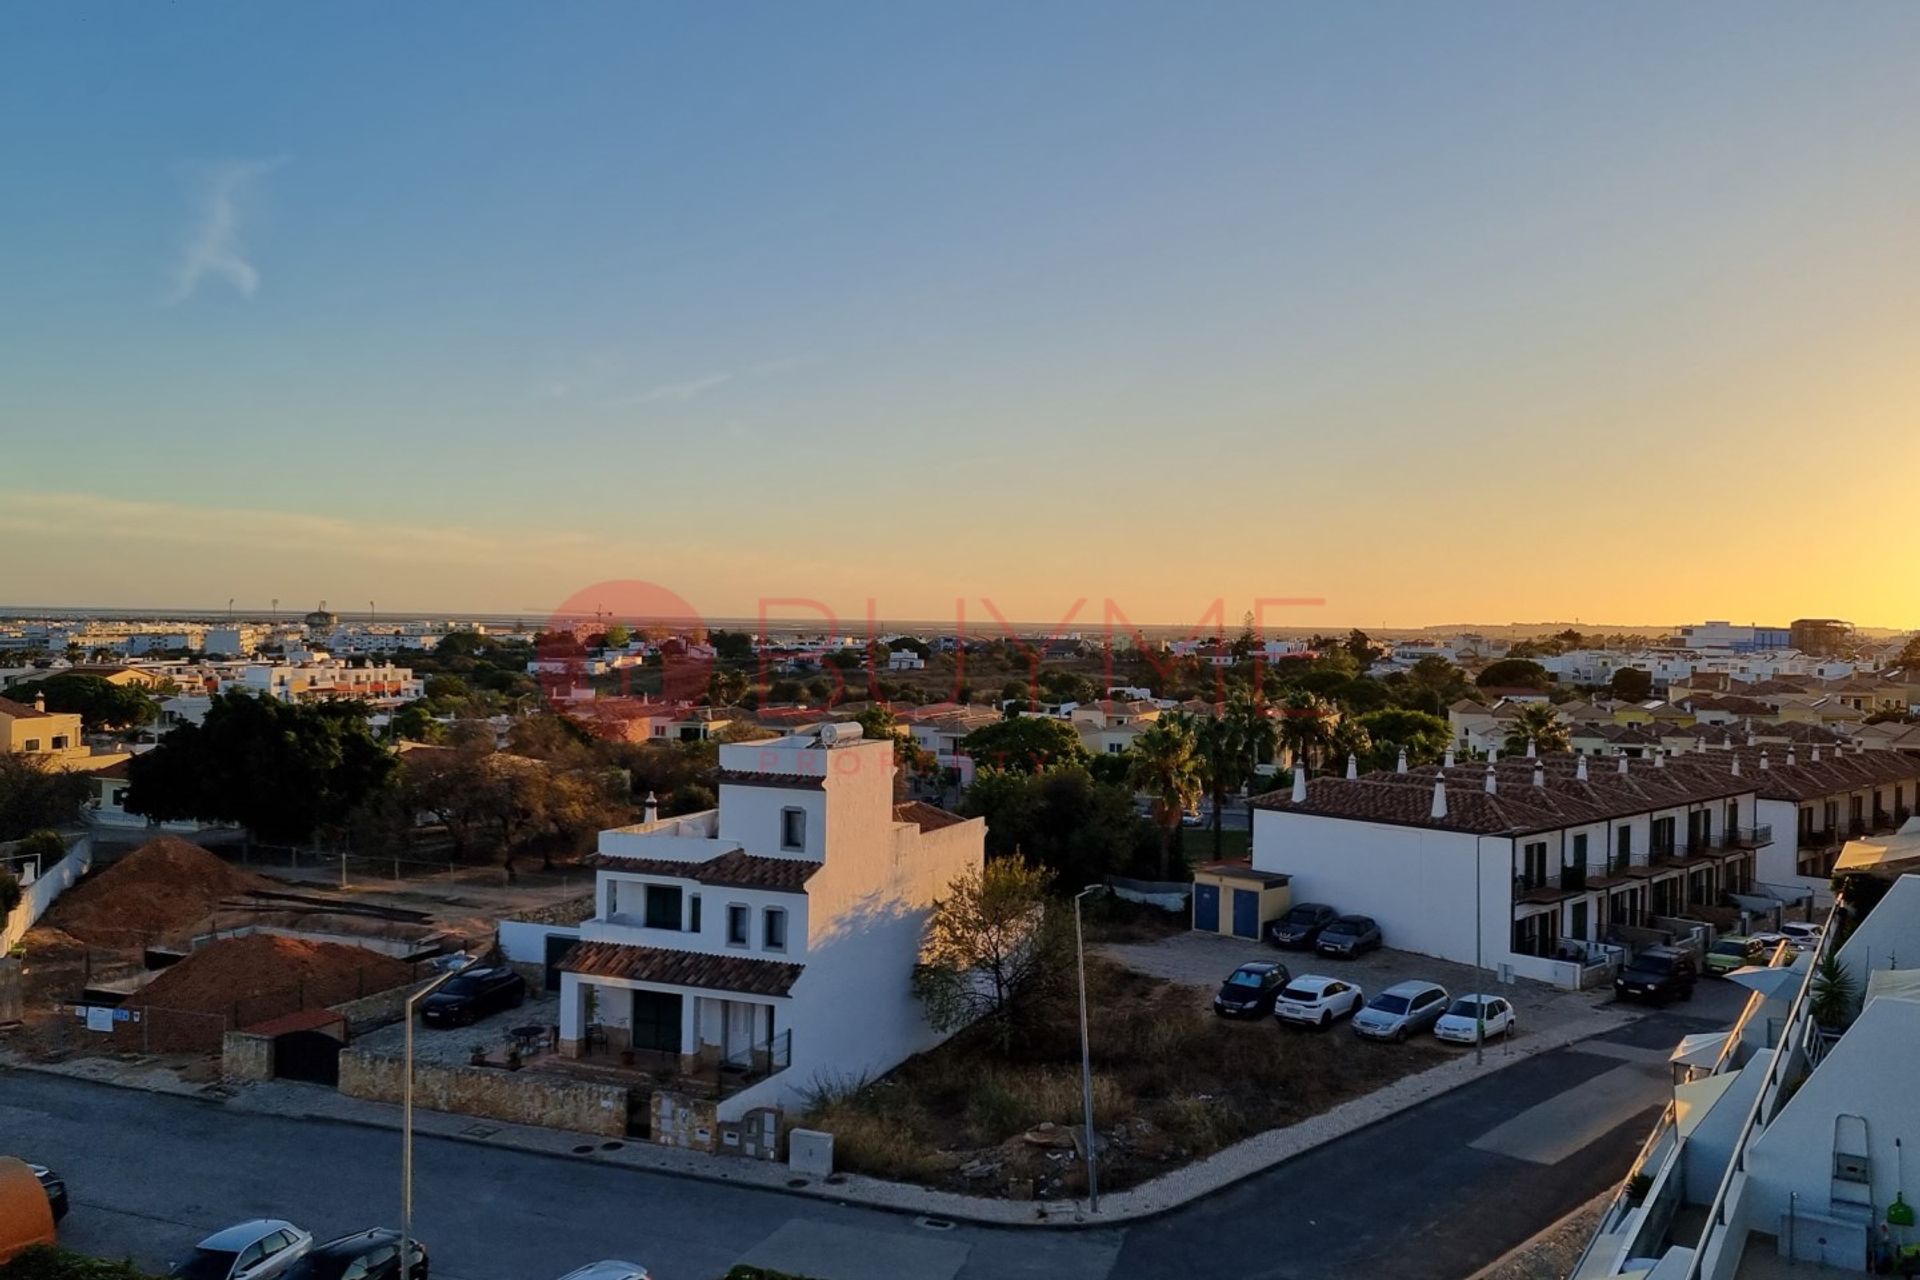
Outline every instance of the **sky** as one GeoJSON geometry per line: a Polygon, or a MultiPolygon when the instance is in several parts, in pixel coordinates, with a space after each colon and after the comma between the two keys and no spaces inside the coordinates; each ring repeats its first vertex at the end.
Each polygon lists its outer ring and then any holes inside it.
{"type": "Polygon", "coordinates": [[[1271,626],[1843,616],[1865,625],[1920,626],[1913,495],[1920,445],[1920,5],[1733,3],[979,3],[112,5],[84,2],[0,9],[0,603],[144,607],[380,602],[380,610],[543,610],[637,581],[714,616],[754,615],[763,599],[812,600],[839,616],[950,618],[957,610],[1047,621],[1112,606],[1133,621],[1186,622],[1223,599],[1230,624],[1259,599],[1271,626]]]}

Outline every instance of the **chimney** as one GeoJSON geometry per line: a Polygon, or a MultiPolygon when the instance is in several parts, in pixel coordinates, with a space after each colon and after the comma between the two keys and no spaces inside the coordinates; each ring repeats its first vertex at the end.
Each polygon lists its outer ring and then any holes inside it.
{"type": "Polygon", "coordinates": [[[46,709],[44,695],[40,693],[36,692],[33,703],[33,710],[39,714],[45,714],[46,709]]]}
{"type": "Polygon", "coordinates": [[[1760,757],[1760,770],[1769,772],[1771,767],[1770,762],[1769,753],[1763,751],[1760,757]]]}
{"type": "Polygon", "coordinates": [[[1536,763],[1533,771],[1532,780],[1533,786],[1537,788],[1544,788],[1545,782],[1545,773],[1543,764],[1536,763]]]}
{"type": "Polygon", "coordinates": [[[1577,757],[1575,779],[1583,783],[1589,781],[1589,773],[1588,760],[1586,754],[1582,754],[1577,757]]]}
{"type": "Polygon", "coordinates": [[[1797,750],[1794,746],[1790,745],[1789,746],[1786,762],[1789,767],[1793,767],[1797,766],[1797,750]]]}
{"type": "Polygon", "coordinates": [[[1456,753],[1451,747],[1445,752],[1444,759],[1444,768],[1451,769],[1456,766],[1456,753]]]}
{"type": "Polygon", "coordinates": [[[1629,758],[1623,751],[1618,758],[1617,771],[1619,775],[1626,776],[1629,771],[1629,758]]]}
{"type": "Polygon", "coordinates": [[[1403,747],[1398,754],[1396,766],[1396,772],[1400,774],[1405,774],[1408,769],[1408,764],[1406,751],[1403,747]]]}
{"type": "Polygon", "coordinates": [[[1430,813],[1430,817],[1434,819],[1445,819],[1448,815],[1448,807],[1444,779],[1436,779],[1430,813]]]}
{"type": "Polygon", "coordinates": [[[1732,758],[1731,769],[1732,776],[1737,778],[1742,776],[1742,768],[1740,759],[1737,755],[1732,758]]]}
{"type": "Polygon", "coordinates": [[[649,824],[658,820],[658,802],[654,793],[650,790],[644,800],[643,811],[643,820],[649,824]]]}
{"type": "Polygon", "coordinates": [[[1291,799],[1293,803],[1303,803],[1307,798],[1307,768],[1304,761],[1297,762],[1293,772],[1291,799]]]}
{"type": "Polygon", "coordinates": [[[1757,733],[1750,726],[1746,744],[1750,747],[1759,745],[1759,738],[1757,733]]]}
{"type": "Polygon", "coordinates": [[[1497,779],[1495,769],[1490,761],[1487,768],[1484,779],[1484,791],[1488,794],[1497,794],[1497,779]]]}
{"type": "Polygon", "coordinates": [[[1526,754],[1527,758],[1532,759],[1537,757],[1537,747],[1536,740],[1530,736],[1527,741],[1527,745],[1526,754]]]}
{"type": "Polygon", "coordinates": [[[1500,748],[1497,744],[1491,747],[1488,759],[1490,764],[1497,764],[1500,757],[1500,748]]]}
{"type": "Polygon", "coordinates": [[[1816,744],[1812,747],[1811,754],[1811,761],[1816,764],[1822,762],[1822,755],[1820,746],[1816,744]]]}
{"type": "Polygon", "coordinates": [[[1704,736],[1696,736],[1696,752],[1704,754],[1708,748],[1704,736]]]}
{"type": "Polygon", "coordinates": [[[1357,760],[1357,755],[1350,752],[1347,763],[1346,778],[1350,780],[1357,779],[1358,775],[1357,760]]]}

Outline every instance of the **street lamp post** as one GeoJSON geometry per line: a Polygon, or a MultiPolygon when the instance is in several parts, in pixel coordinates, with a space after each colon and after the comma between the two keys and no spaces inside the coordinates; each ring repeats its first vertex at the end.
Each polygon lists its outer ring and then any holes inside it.
{"type": "Polygon", "coordinates": [[[403,1132],[402,1173],[403,1185],[399,1275],[402,1280],[410,1280],[413,1248],[412,1225],[413,1191],[413,1129],[415,1009],[418,1002],[480,962],[473,960],[458,970],[444,973],[429,982],[408,997],[405,1004],[403,1099],[403,1132]]]}
{"type": "Polygon", "coordinates": [[[1087,1170],[1089,1212],[1098,1213],[1097,1162],[1094,1122],[1083,932],[1081,922],[1081,904],[1084,899],[1104,895],[1106,888],[1105,884],[1088,885],[1074,897],[1075,929],[1079,993],[1080,1030],[1082,1046],[1083,1106],[1087,1170]]]}

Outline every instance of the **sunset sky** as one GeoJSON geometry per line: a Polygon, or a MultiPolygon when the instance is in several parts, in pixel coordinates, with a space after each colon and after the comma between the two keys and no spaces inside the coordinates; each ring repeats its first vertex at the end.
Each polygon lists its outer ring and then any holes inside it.
{"type": "Polygon", "coordinates": [[[1920,6],[1909,3],[1038,4],[835,4],[13,5],[0,15],[0,603],[141,607],[225,605],[512,611],[547,609],[606,578],[659,582],[711,616],[752,615],[761,596],[817,598],[846,616],[949,617],[959,596],[1040,622],[1112,597],[1134,621],[1186,622],[1221,597],[1233,622],[1256,597],[1323,596],[1275,625],[1847,618],[1866,625],[1920,626],[1914,490],[1920,459],[1920,6]]]}

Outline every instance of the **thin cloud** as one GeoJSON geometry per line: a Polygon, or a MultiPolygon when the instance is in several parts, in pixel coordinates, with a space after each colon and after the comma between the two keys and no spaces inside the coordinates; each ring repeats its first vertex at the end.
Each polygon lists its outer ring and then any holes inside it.
{"type": "Polygon", "coordinates": [[[168,301],[177,304],[194,295],[202,282],[210,276],[228,282],[242,297],[251,298],[259,287],[260,272],[249,259],[241,237],[242,203],[255,181],[285,163],[284,157],[261,161],[228,162],[215,167],[207,177],[195,225],[183,250],[174,274],[174,287],[168,301]]]}
{"type": "Polygon", "coordinates": [[[701,378],[659,385],[641,392],[635,399],[635,403],[643,404],[658,403],[687,403],[706,393],[732,382],[735,376],[730,373],[717,373],[701,378]]]}

